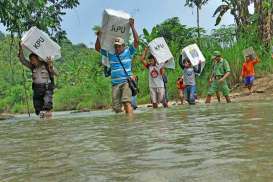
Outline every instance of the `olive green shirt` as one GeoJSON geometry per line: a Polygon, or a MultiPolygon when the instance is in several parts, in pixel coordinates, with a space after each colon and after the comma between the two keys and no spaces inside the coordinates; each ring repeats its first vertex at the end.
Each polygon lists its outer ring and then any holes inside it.
{"type": "Polygon", "coordinates": [[[226,74],[226,73],[231,71],[230,68],[228,61],[224,60],[226,59],[221,59],[218,63],[216,62],[213,67],[213,75],[216,76],[222,76],[226,74]]]}

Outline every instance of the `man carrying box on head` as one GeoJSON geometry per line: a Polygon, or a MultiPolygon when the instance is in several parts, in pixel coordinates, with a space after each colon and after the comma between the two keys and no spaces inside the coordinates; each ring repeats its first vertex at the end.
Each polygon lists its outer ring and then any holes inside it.
{"type": "Polygon", "coordinates": [[[53,103],[52,98],[53,100],[54,80],[54,75],[57,75],[57,72],[53,65],[51,58],[47,58],[47,62],[41,61],[37,55],[33,53],[32,52],[29,56],[29,60],[31,61],[27,61],[24,56],[21,43],[19,43],[19,52],[18,56],[21,63],[32,71],[32,76],[33,84],[32,82],[33,96],[33,102],[35,110],[36,115],[40,115],[41,118],[46,117],[51,117],[52,115],[51,111],[53,108],[53,103]]]}
{"type": "Polygon", "coordinates": [[[211,98],[217,91],[221,91],[225,97],[228,104],[229,103],[231,102],[229,95],[229,88],[226,79],[230,74],[230,68],[229,64],[226,60],[222,58],[221,54],[219,51],[215,51],[213,54],[213,58],[212,59],[214,62],[213,66],[212,75],[209,81],[210,84],[208,92],[208,95],[206,99],[206,103],[210,103],[211,102],[211,98]]]}
{"type": "Polygon", "coordinates": [[[249,91],[249,95],[253,94],[252,93],[252,89],[255,78],[255,71],[254,66],[259,63],[259,59],[257,56],[256,58],[251,54],[247,54],[245,60],[245,61],[242,67],[241,76],[240,78],[241,80],[244,79],[245,86],[247,87],[249,91]]]}
{"type": "Polygon", "coordinates": [[[125,47],[125,43],[123,39],[119,37],[116,37],[113,44],[116,53],[113,54],[101,48],[100,40],[101,34],[100,30],[97,34],[97,38],[95,46],[96,50],[109,59],[111,71],[112,87],[112,104],[113,110],[117,113],[122,112],[122,105],[123,105],[126,113],[131,113],[133,112],[131,104],[131,99],[132,93],[127,80],[128,76],[132,76],[132,72],[131,68],[132,60],[138,46],[138,35],[135,29],[134,23],[134,19],[130,18],[129,20],[129,24],[131,28],[133,34],[134,40],[134,44],[129,46],[128,48],[125,47]]]}

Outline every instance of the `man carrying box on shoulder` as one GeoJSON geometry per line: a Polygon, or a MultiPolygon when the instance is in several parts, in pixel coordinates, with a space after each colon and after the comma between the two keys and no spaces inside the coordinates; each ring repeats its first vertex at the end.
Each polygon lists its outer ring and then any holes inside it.
{"type": "Polygon", "coordinates": [[[51,111],[53,108],[53,103],[52,98],[53,100],[54,82],[54,75],[57,75],[57,71],[53,66],[53,64],[51,58],[47,58],[47,62],[41,61],[37,55],[33,53],[32,52],[29,56],[29,60],[31,61],[27,61],[24,56],[21,43],[19,43],[19,51],[18,56],[21,63],[32,71],[32,76],[33,84],[32,82],[33,96],[33,102],[35,110],[36,115],[40,115],[41,118],[46,117],[51,117],[52,115],[51,111]]]}
{"type": "Polygon", "coordinates": [[[131,99],[132,93],[128,83],[127,78],[132,76],[132,59],[135,53],[138,46],[138,35],[135,29],[134,23],[134,19],[129,19],[129,24],[131,28],[133,34],[134,40],[134,44],[129,46],[128,48],[125,47],[125,43],[123,39],[119,37],[116,37],[113,44],[116,53],[113,54],[101,48],[100,40],[101,34],[100,30],[97,34],[97,38],[95,46],[96,50],[109,59],[111,71],[112,93],[112,104],[113,110],[117,113],[122,112],[122,104],[126,113],[129,114],[133,112],[131,104],[131,99]]]}

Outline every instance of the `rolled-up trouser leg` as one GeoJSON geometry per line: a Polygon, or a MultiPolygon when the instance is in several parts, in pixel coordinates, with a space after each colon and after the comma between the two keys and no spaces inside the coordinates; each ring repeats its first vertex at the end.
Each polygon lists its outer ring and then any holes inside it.
{"type": "Polygon", "coordinates": [[[188,103],[191,104],[195,104],[195,101],[196,89],[195,85],[187,85],[185,89],[185,93],[184,94],[188,103]]]}
{"type": "Polygon", "coordinates": [[[191,104],[195,104],[195,99],[196,91],[196,87],[193,85],[189,87],[189,103],[191,104]]]}
{"type": "Polygon", "coordinates": [[[53,91],[51,90],[47,90],[46,89],[45,94],[43,98],[44,102],[43,110],[48,111],[50,111],[53,107],[53,100],[52,102],[53,98],[53,91]]]}
{"type": "Polygon", "coordinates": [[[121,95],[122,95],[120,87],[121,87],[121,84],[117,84],[119,85],[113,85],[112,88],[112,106],[113,110],[117,113],[122,112],[122,106],[121,95]]]}

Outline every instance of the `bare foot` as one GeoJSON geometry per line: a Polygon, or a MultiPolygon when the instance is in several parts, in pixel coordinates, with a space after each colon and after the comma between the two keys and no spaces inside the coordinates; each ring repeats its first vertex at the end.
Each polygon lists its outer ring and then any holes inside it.
{"type": "Polygon", "coordinates": [[[44,115],[44,117],[48,119],[52,117],[52,112],[50,111],[46,111],[44,115]]]}
{"type": "Polygon", "coordinates": [[[45,117],[45,112],[43,111],[42,110],[39,114],[39,116],[41,119],[45,117]]]}

